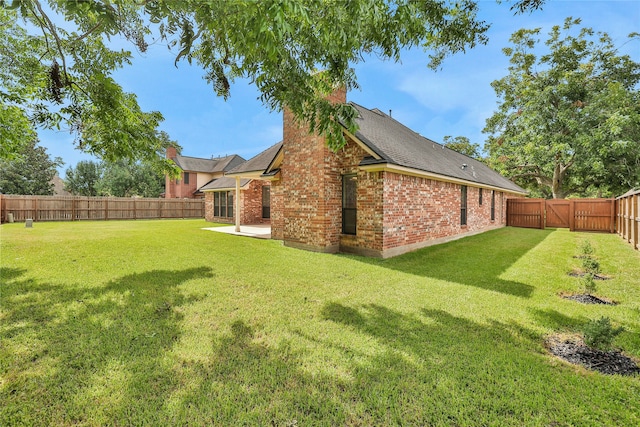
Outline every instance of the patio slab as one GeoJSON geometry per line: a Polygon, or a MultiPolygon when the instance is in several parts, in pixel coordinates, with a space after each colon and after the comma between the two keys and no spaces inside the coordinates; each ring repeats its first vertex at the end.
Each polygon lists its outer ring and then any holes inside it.
{"type": "Polygon", "coordinates": [[[240,232],[235,232],[235,225],[230,226],[214,227],[203,228],[203,230],[215,231],[228,234],[265,239],[271,239],[271,229],[270,225],[242,225],[240,228],[240,232]]]}

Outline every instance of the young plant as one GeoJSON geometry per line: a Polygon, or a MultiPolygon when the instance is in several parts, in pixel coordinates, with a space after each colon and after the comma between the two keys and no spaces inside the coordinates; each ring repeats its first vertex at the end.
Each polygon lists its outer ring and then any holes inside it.
{"type": "Polygon", "coordinates": [[[582,242],[581,249],[582,255],[587,256],[589,256],[593,254],[594,252],[594,250],[589,240],[586,240],[582,242]]]}
{"type": "Polygon", "coordinates": [[[584,275],[580,282],[584,291],[587,295],[592,295],[590,294],[595,293],[597,287],[596,283],[594,279],[594,274],[593,274],[589,272],[584,275]]]}
{"type": "Polygon", "coordinates": [[[600,266],[598,261],[592,258],[583,258],[582,261],[582,266],[585,271],[585,273],[594,275],[600,272],[600,266]]]}
{"type": "Polygon", "coordinates": [[[625,329],[622,327],[614,328],[611,324],[609,317],[602,317],[599,319],[590,321],[583,327],[583,335],[585,344],[590,347],[605,351],[609,350],[616,336],[620,334],[625,329]]]}

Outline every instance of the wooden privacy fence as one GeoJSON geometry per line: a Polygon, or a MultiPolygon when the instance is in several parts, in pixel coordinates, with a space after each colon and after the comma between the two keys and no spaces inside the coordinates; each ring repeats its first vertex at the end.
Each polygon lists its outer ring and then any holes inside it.
{"type": "Polygon", "coordinates": [[[626,241],[631,244],[634,249],[640,250],[640,239],[639,235],[640,231],[640,190],[630,191],[621,196],[616,199],[617,210],[616,225],[617,233],[626,241]]]}
{"type": "Polygon", "coordinates": [[[89,220],[142,219],[177,218],[204,218],[204,199],[127,198],[104,197],[34,196],[2,195],[0,201],[1,212],[0,217],[1,222],[8,222],[11,215],[16,222],[23,222],[29,218],[35,221],[66,221],[89,220]]]}
{"type": "Polygon", "coordinates": [[[568,199],[556,200],[534,199],[507,199],[507,225],[518,227],[535,228],[543,229],[547,227],[561,227],[568,228],[572,231],[590,231],[614,233],[616,229],[616,204],[614,199],[568,199]]]}

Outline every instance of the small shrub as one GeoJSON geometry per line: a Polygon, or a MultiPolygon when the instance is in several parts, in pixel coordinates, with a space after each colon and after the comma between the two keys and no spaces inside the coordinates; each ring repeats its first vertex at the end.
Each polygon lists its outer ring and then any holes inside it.
{"type": "Polygon", "coordinates": [[[597,274],[600,270],[600,266],[598,261],[592,258],[584,258],[582,261],[582,266],[586,273],[589,273],[593,275],[597,274]]]}
{"type": "Polygon", "coordinates": [[[610,349],[613,341],[617,335],[618,335],[625,329],[621,327],[617,328],[612,327],[609,317],[602,317],[599,319],[590,321],[584,326],[583,331],[584,340],[585,344],[591,347],[605,351],[610,349]]]}
{"type": "Polygon", "coordinates": [[[581,284],[583,289],[586,294],[590,295],[595,292],[597,287],[596,283],[594,279],[594,274],[587,272],[581,280],[581,284]]]}
{"type": "Polygon", "coordinates": [[[583,240],[581,247],[581,251],[583,255],[592,255],[594,252],[594,250],[590,242],[591,241],[586,240],[584,242],[583,240]]]}

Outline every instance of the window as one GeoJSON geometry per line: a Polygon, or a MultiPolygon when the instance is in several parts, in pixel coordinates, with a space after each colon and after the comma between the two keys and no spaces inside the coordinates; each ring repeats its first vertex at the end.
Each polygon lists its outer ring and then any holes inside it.
{"type": "Polygon", "coordinates": [[[188,185],[189,183],[189,173],[185,172],[183,178],[183,182],[188,185]]]}
{"type": "Polygon", "coordinates": [[[213,217],[233,217],[233,192],[229,191],[224,191],[222,192],[214,192],[213,197],[214,195],[213,217]]]}
{"type": "Polygon", "coordinates": [[[479,190],[479,205],[481,206],[483,203],[483,190],[481,187],[479,190]]]}
{"type": "Polygon", "coordinates": [[[349,234],[356,235],[357,210],[357,176],[353,173],[348,175],[343,175],[342,198],[342,232],[345,234],[349,234]]]}
{"type": "Polygon", "coordinates": [[[492,222],[493,221],[495,220],[495,190],[492,190],[491,201],[491,214],[490,218],[492,222]]]}
{"type": "Polygon", "coordinates": [[[467,223],[467,186],[461,186],[461,209],[460,224],[462,225],[466,225],[467,223]]]}
{"type": "Polygon", "coordinates": [[[270,186],[263,186],[262,189],[262,218],[270,218],[270,186]]]}

